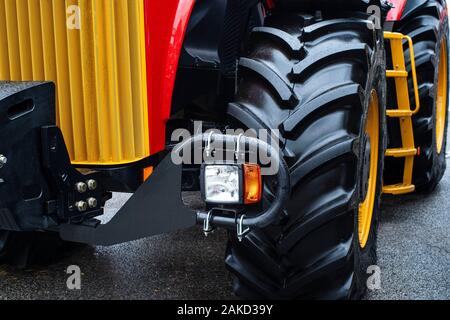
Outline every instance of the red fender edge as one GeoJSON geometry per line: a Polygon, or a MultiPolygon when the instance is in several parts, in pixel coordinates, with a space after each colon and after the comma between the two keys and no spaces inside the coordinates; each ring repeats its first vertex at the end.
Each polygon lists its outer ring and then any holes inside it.
{"type": "Polygon", "coordinates": [[[394,8],[389,11],[387,17],[386,21],[399,21],[401,18],[403,14],[407,1],[408,0],[390,0],[390,1],[394,6],[394,8]]]}
{"type": "Polygon", "coordinates": [[[173,92],[181,49],[190,17],[194,6],[195,0],[168,0],[162,1],[148,0],[144,0],[145,32],[147,71],[147,76],[149,131],[150,153],[153,154],[164,150],[166,141],[166,123],[170,116],[173,92]]]}

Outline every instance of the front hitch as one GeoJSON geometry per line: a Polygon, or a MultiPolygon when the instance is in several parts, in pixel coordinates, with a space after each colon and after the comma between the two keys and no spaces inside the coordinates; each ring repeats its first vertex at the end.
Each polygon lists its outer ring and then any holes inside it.
{"type": "Polygon", "coordinates": [[[94,245],[111,245],[183,229],[199,224],[203,226],[205,233],[209,233],[215,228],[220,227],[236,230],[239,240],[253,228],[264,228],[277,220],[289,196],[290,190],[289,171],[279,151],[267,143],[259,139],[241,136],[214,134],[199,134],[174,147],[173,151],[155,169],[153,174],[137,191],[131,198],[116,214],[111,221],[105,224],[88,225],[84,224],[65,224],[61,226],[60,234],[63,239],[71,241],[87,243],[94,245]],[[175,162],[173,157],[198,142],[202,148],[204,143],[211,149],[207,152],[212,152],[212,138],[215,144],[232,144],[236,147],[235,154],[243,153],[246,148],[257,147],[267,154],[278,169],[276,173],[277,188],[274,202],[262,212],[257,214],[247,215],[238,209],[215,208],[208,211],[195,211],[188,208],[184,205],[180,195],[182,165],[175,162]]]}

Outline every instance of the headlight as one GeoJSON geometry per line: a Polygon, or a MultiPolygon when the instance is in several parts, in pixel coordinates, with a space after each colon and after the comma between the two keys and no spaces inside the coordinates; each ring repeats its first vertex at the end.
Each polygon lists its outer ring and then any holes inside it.
{"type": "Polygon", "coordinates": [[[240,196],[241,195],[239,166],[230,165],[207,165],[204,169],[204,193],[205,201],[211,203],[235,204],[240,203],[240,196]]]}
{"type": "Polygon", "coordinates": [[[202,190],[204,199],[207,203],[222,204],[253,204],[261,201],[262,187],[262,183],[260,167],[254,164],[246,164],[242,165],[234,164],[216,164],[212,165],[205,165],[203,168],[202,178],[203,186],[202,190]]]}

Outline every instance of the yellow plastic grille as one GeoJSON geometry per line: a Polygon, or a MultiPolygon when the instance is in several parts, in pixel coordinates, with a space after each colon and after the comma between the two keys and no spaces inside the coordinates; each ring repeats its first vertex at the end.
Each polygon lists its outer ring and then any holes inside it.
{"type": "Polygon", "coordinates": [[[101,165],[112,165],[134,162],[149,155],[144,22],[143,0],[0,0],[0,80],[46,80],[55,82],[57,89],[57,121],[63,132],[72,161],[76,164],[101,165]]]}

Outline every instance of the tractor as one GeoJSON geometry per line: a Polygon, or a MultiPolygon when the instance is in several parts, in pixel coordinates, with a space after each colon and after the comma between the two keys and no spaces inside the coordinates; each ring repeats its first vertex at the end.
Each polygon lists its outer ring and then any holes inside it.
{"type": "Polygon", "coordinates": [[[357,299],[365,296],[369,266],[376,265],[376,245],[380,203],[383,193],[391,196],[434,191],[445,171],[448,94],[448,17],[446,0],[0,0],[0,262],[20,267],[51,261],[57,253],[70,251],[71,244],[112,245],[200,225],[206,235],[218,228],[227,230],[228,240],[224,264],[231,274],[236,296],[249,299],[357,299]],[[134,194],[108,223],[100,221],[105,205],[116,191],[134,194]],[[197,194],[202,205],[195,209],[182,199],[184,194],[197,194]],[[227,159],[214,156],[225,152],[227,159]]]}

